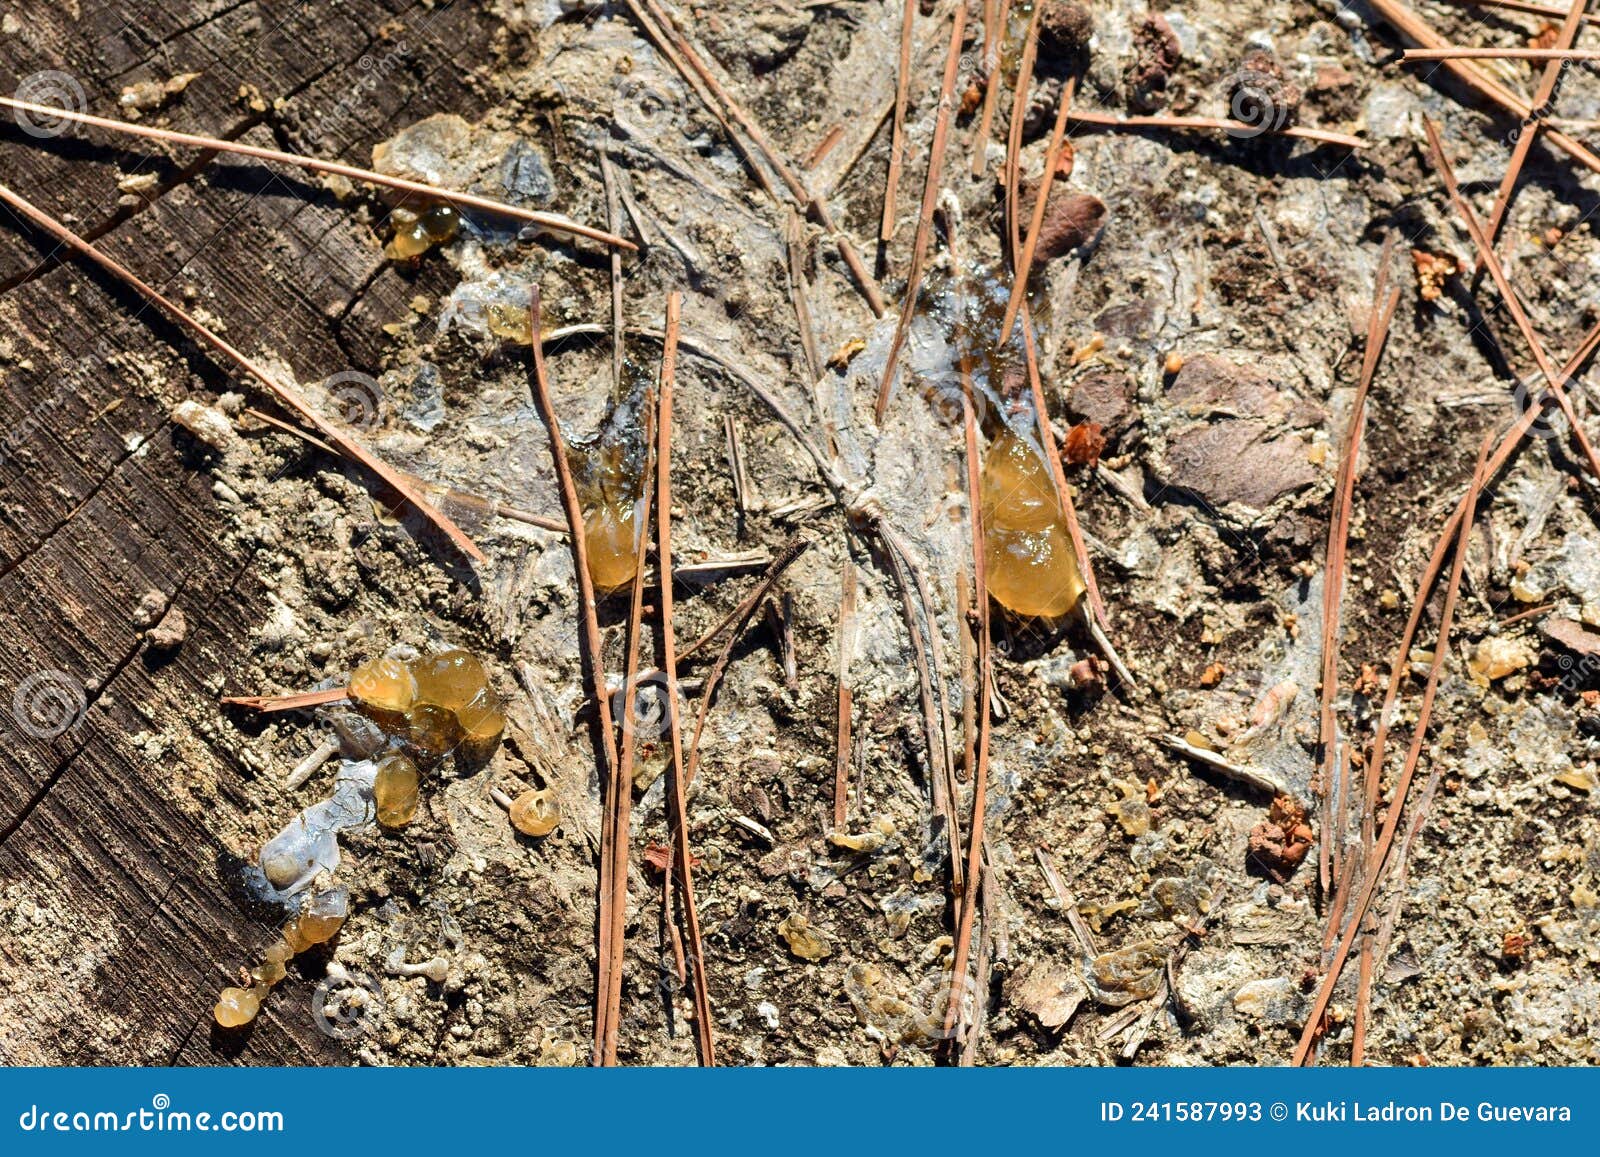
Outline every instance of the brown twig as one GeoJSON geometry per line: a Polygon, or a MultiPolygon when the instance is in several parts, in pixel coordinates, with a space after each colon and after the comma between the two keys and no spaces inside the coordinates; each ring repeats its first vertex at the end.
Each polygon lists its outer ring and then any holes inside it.
{"type": "Polygon", "coordinates": [[[240,696],[226,696],[221,698],[220,702],[227,705],[241,707],[266,713],[274,713],[342,701],[348,698],[348,688],[340,687],[314,691],[274,695],[240,696]]]}
{"type": "Polygon", "coordinates": [[[1600,457],[1591,443],[1564,389],[1564,379],[1560,379],[1518,298],[1512,289],[1490,241],[1461,192],[1452,169],[1444,153],[1442,141],[1432,120],[1424,115],[1423,122],[1434,163],[1445,183],[1448,195],[1469,231],[1482,259],[1541,371],[1549,382],[1550,390],[1571,427],[1573,437],[1584,454],[1595,477],[1600,480],[1600,457]]]}
{"type": "MultiPolygon", "coordinates": [[[[613,328],[612,347],[612,388],[614,397],[619,396],[623,386],[623,372],[625,351],[623,285],[620,253],[614,249],[610,252],[610,289],[613,328]]],[[[619,229],[622,210],[616,177],[608,156],[603,151],[600,155],[600,166],[607,208],[608,226],[614,231],[619,229]]]]}
{"type": "MultiPolygon", "coordinates": [[[[744,146],[727,122],[730,117],[749,140],[762,161],[780,178],[798,209],[813,214],[821,226],[833,237],[841,255],[874,315],[882,317],[885,309],[878,287],[850,240],[836,225],[824,197],[813,192],[771,144],[763,130],[717,79],[690,41],[656,0],[626,0],[629,8],[649,36],[690,83],[695,92],[719,120],[742,153],[744,146]]],[[[769,194],[776,195],[763,176],[762,180],[769,194]]]]}
{"type": "Polygon", "coordinates": [[[844,124],[836,122],[802,163],[802,167],[809,171],[815,168],[837,144],[844,134],[844,124]]]}
{"type": "Polygon", "coordinates": [[[486,561],[483,552],[450,518],[430,504],[405,477],[352,438],[323,419],[297,390],[277,379],[129,269],[5,186],[0,184],[0,199],[79,255],[88,258],[194,334],[235,367],[263,384],[281,403],[298,414],[344,456],[353,459],[390,486],[469,557],[478,561],[486,561]]]}
{"type": "Polygon", "coordinates": [[[975,759],[975,728],[977,691],[976,648],[971,629],[973,611],[971,583],[965,566],[959,566],[956,577],[958,641],[962,667],[962,712],[963,758],[959,773],[960,782],[970,781],[975,759]]]}
{"type": "Polygon", "coordinates": [[[686,760],[685,786],[692,786],[699,767],[700,741],[715,693],[730,661],[733,650],[754,612],[784,573],[811,545],[807,540],[796,537],[785,544],[760,580],[729,617],[733,627],[705,680],[686,760]]]}
{"type": "MultiPolygon", "coordinates": [[[[1484,439],[1466,497],[1441,615],[1438,637],[1413,732],[1411,746],[1398,779],[1382,831],[1366,865],[1366,875],[1350,917],[1350,921],[1308,1013],[1302,1036],[1292,1062],[1298,1066],[1310,1063],[1332,993],[1383,876],[1384,863],[1392,844],[1424,744],[1442,668],[1449,654],[1450,635],[1478,496],[1489,475],[1488,465],[1494,440],[1493,435],[1484,439]]],[[[1408,657],[1402,653],[1395,658],[1396,667],[1404,664],[1408,657]]]]}
{"type": "Polygon", "coordinates": [[[616,1066],[621,1019],[620,1006],[625,957],[630,833],[634,766],[637,752],[637,730],[634,726],[641,642],[644,631],[644,595],[647,552],[643,540],[654,498],[654,463],[661,450],[657,444],[653,395],[647,394],[643,405],[646,455],[643,490],[635,534],[635,569],[630,598],[625,664],[622,739],[618,764],[606,789],[600,853],[601,985],[597,985],[595,1025],[595,1062],[606,1067],[616,1066]]]}
{"type": "Polygon", "coordinates": [[[1038,43],[1037,26],[1045,6],[1041,3],[1034,3],[1023,38],[1023,48],[1015,83],[1008,127],[1006,151],[1003,168],[1005,238],[1006,250],[1015,271],[1020,241],[1017,205],[1020,165],[1028,96],[1036,60],[1038,43]]]}
{"type": "Polygon", "coordinates": [[[911,320],[914,315],[938,196],[953,104],[953,91],[960,65],[960,50],[966,19],[966,5],[964,0],[956,6],[946,58],[921,207],[913,247],[912,259],[899,318],[887,357],[875,404],[875,421],[881,425],[898,368],[899,357],[911,320]]]}
{"type": "Polygon", "coordinates": [[[903,0],[903,6],[889,162],[883,198],[879,238],[884,242],[892,240],[896,226],[896,201],[905,148],[905,117],[908,100],[914,35],[914,23],[919,0],[903,0]]]}
{"type": "MultiPolygon", "coordinates": [[[[1540,128],[1540,121],[1534,118],[1518,132],[1511,157],[1502,178],[1484,233],[1492,248],[1505,215],[1509,208],[1521,170],[1540,128]]],[[[1545,110],[1553,99],[1566,65],[1562,56],[1544,58],[1551,61],[1543,70],[1533,101],[1534,109],[1545,110]]],[[[1569,54],[1580,30],[1583,16],[1589,0],[1573,0],[1572,7],[1557,33],[1555,51],[1569,54]]],[[[1480,256],[1476,269],[1481,270],[1485,264],[1480,256]]]]}
{"type": "MultiPolygon", "coordinates": [[[[1367,761],[1363,818],[1363,843],[1370,849],[1375,837],[1372,828],[1377,805],[1381,773],[1390,721],[1393,717],[1400,683],[1408,666],[1408,658],[1430,594],[1439,575],[1465,513],[1467,500],[1464,495],[1446,521],[1419,582],[1417,595],[1396,650],[1397,660],[1392,664],[1382,706],[1377,715],[1378,723],[1367,761]]],[[[1522,408],[1517,420],[1501,439],[1490,458],[1488,467],[1491,477],[1503,468],[1528,432],[1541,418],[1547,401],[1543,399],[1522,408]]],[[[1558,375],[1563,382],[1575,376],[1600,346],[1600,323],[1596,323],[1558,375]]]]}
{"type": "Polygon", "coordinates": [[[1019,309],[1025,297],[1029,276],[1044,218],[1049,195],[1059,160],[1070,108],[1076,85],[1076,77],[1069,77],[1062,87],[1058,102],[1058,110],[1048,148],[1044,171],[1040,182],[1027,235],[1013,272],[1012,289],[1002,324],[999,343],[1002,347],[1009,342],[1019,309]]]}
{"type": "Polygon", "coordinates": [[[686,797],[687,780],[681,721],[675,708],[679,700],[673,605],[671,548],[671,460],[673,401],[680,320],[681,296],[675,290],[668,297],[660,385],[657,437],[661,450],[657,463],[656,542],[662,639],[662,668],[667,682],[671,744],[668,792],[673,855],[669,876],[675,871],[679,886],[689,957],[693,964],[692,986],[701,1064],[715,1066],[715,1043],[704,951],[693,884],[686,797]]]}
{"type": "Polygon", "coordinates": [[[971,176],[976,177],[982,176],[987,164],[987,149],[991,136],[995,109],[1000,88],[1001,54],[1011,7],[1011,0],[985,0],[984,17],[984,42],[983,69],[985,81],[984,99],[978,122],[973,131],[970,148],[972,153],[971,176]]]}
{"type": "Polygon", "coordinates": [[[1373,960],[1386,960],[1391,939],[1405,899],[1410,855],[1413,843],[1425,824],[1435,799],[1445,765],[1437,761],[1432,768],[1411,822],[1395,856],[1396,878],[1388,910],[1374,935],[1370,930],[1363,938],[1351,1061],[1352,1068],[1364,1062],[1365,1042],[1365,1019],[1370,1005],[1372,982],[1373,960]]]}
{"type": "Polygon", "coordinates": [[[842,568],[837,689],[837,736],[833,820],[835,828],[843,828],[848,820],[848,785],[852,746],[852,690],[849,671],[854,643],[854,622],[857,594],[857,578],[853,561],[847,557],[842,568]]]}
{"type": "Polygon", "coordinates": [[[1502,619],[1498,621],[1498,627],[1502,629],[1508,626],[1545,614],[1555,608],[1556,603],[1550,602],[1521,611],[1502,619]]]}
{"type": "MultiPolygon", "coordinates": [[[[1564,48],[1522,48],[1450,46],[1436,49],[1405,49],[1402,58],[1404,62],[1423,61],[1439,61],[1457,59],[1510,59],[1555,62],[1582,60],[1600,60],[1600,50],[1564,48]]],[[[1542,107],[1542,102],[1535,97],[1535,107],[1542,107]]],[[[1580,10],[1578,24],[1585,14],[1580,10]]],[[[1581,4],[1586,0],[1576,0],[1581,4]]]]}
{"type": "MultiPolygon", "coordinates": [[[[590,569],[583,514],[567,450],[550,394],[542,341],[532,342],[532,400],[547,428],[561,498],[569,527],[576,581],[579,596],[581,632],[592,692],[601,722],[602,752],[608,776],[618,764],[611,709],[604,676],[602,640],[598,624],[597,602],[590,569]]],[[[540,291],[537,285],[531,290],[530,325],[532,334],[540,333],[541,311],[540,291]]]]}
{"type": "Polygon", "coordinates": [[[961,1012],[960,995],[964,989],[981,868],[985,816],[987,805],[991,662],[989,601],[986,569],[978,434],[972,396],[966,387],[962,394],[969,517],[972,539],[978,668],[977,736],[971,774],[973,785],[972,811],[967,840],[965,877],[969,886],[960,892],[949,998],[944,1025],[947,1037],[954,1035],[961,1012]]]}
{"type": "MultiPolygon", "coordinates": [[[[1335,496],[1330,521],[1325,561],[1322,636],[1322,679],[1317,767],[1318,795],[1323,805],[1322,836],[1319,842],[1319,882],[1325,895],[1332,879],[1340,873],[1337,858],[1343,841],[1335,846],[1331,804],[1337,793],[1330,787],[1329,764],[1336,754],[1337,738],[1334,704],[1337,689],[1343,588],[1350,521],[1367,398],[1400,296],[1399,289],[1388,289],[1392,237],[1382,247],[1368,324],[1363,361],[1335,484],[1335,496]]],[[[1348,791],[1348,783],[1343,783],[1339,791],[1348,791]]]]}
{"type": "Polygon", "coordinates": [[[987,1007],[984,997],[992,983],[992,930],[995,922],[994,903],[992,897],[992,870],[986,862],[979,884],[980,917],[977,958],[975,964],[974,1002],[973,1019],[960,1046],[957,1056],[957,1067],[972,1067],[976,1065],[977,1051],[986,1017],[987,1007]]]}
{"type": "MultiPolygon", "coordinates": [[[[551,399],[541,340],[532,341],[532,399],[547,429],[561,497],[568,522],[579,601],[583,661],[586,666],[599,723],[602,779],[614,792],[619,782],[620,766],[610,700],[605,681],[603,652],[581,506],[557,415],[551,399]]],[[[605,1012],[604,1020],[608,1021],[614,969],[620,962],[611,950],[614,931],[612,873],[615,869],[615,812],[602,816],[602,856],[597,895],[599,942],[597,966],[597,1007],[605,1012]],[[606,840],[608,827],[612,828],[612,839],[606,840]]],[[[614,1026],[597,1016],[595,1045],[602,1064],[609,1050],[614,1057],[614,1026]]],[[[532,335],[541,334],[540,292],[537,284],[531,291],[529,322],[532,335]]],[[[621,790],[632,791],[625,783],[621,790]]]]}
{"type": "Polygon", "coordinates": [[[1243,137],[1275,135],[1356,149],[1367,149],[1371,143],[1356,136],[1325,130],[1299,126],[1291,126],[1273,130],[1233,119],[1198,116],[1123,116],[1076,108],[1069,117],[1072,124],[1102,130],[1144,131],[1152,129],[1175,130],[1208,130],[1223,131],[1243,137]]]}
{"type": "Polygon", "coordinates": [[[1131,686],[1135,680],[1111,642],[1109,618],[1099,592],[1098,585],[1067,481],[1059,448],[1050,425],[1030,314],[1025,302],[1020,310],[1031,396],[1035,410],[1038,432],[1058,495],[1079,570],[1084,580],[1088,596],[1088,621],[1099,631],[1093,636],[1120,677],[1131,686]]]}
{"type": "Polygon", "coordinates": [[[962,869],[958,858],[960,825],[955,803],[953,760],[949,748],[949,717],[944,685],[942,647],[930,593],[920,568],[912,559],[910,546],[886,519],[878,518],[873,525],[901,595],[902,612],[907,628],[914,668],[917,673],[932,802],[937,815],[945,820],[952,844],[952,864],[958,881],[962,869]]]}
{"type": "MultiPolygon", "coordinates": [[[[1473,61],[1447,60],[1442,62],[1443,67],[1481,95],[1499,105],[1514,116],[1525,121],[1533,118],[1535,106],[1494,79],[1473,61]]],[[[1372,9],[1406,37],[1425,49],[1448,47],[1446,40],[1412,9],[1400,0],[1371,0],[1372,9]]],[[[1600,172],[1600,157],[1566,134],[1548,126],[1544,130],[1545,138],[1592,171],[1600,172]]]]}
{"type": "MultiPolygon", "coordinates": [[[[1489,7],[1540,15],[1556,17],[1564,17],[1568,10],[1557,6],[1541,4],[1528,0],[1449,0],[1453,3],[1470,7],[1489,7]]],[[[1585,15],[1585,21],[1591,23],[1600,22],[1600,16],[1585,15]]]]}
{"type": "Polygon", "coordinates": [[[200,150],[234,153],[386,187],[463,207],[521,220],[554,231],[587,238],[632,251],[638,247],[622,237],[572,221],[564,216],[529,210],[484,197],[390,176],[344,164],[223,139],[192,135],[171,130],[103,118],[63,108],[38,105],[0,95],[0,106],[200,150]]]}
{"type": "MultiPolygon", "coordinates": [[[[482,516],[498,517],[562,534],[568,532],[564,521],[532,513],[471,492],[448,487],[396,468],[396,472],[413,484],[419,491],[438,500],[441,510],[448,506],[465,507],[482,516]]],[[[251,407],[245,407],[243,414],[299,439],[336,458],[352,461],[333,446],[292,424],[265,412],[251,407]]]]}

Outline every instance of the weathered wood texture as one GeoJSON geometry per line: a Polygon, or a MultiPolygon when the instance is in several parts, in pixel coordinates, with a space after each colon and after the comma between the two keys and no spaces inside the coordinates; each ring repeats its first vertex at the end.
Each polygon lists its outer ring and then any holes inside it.
{"type": "MultiPolygon", "coordinates": [[[[283,802],[282,787],[232,760],[209,726],[222,677],[268,601],[251,559],[222,552],[209,480],[186,462],[166,413],[175,396],[210,397],[235,383],[128,293],[0,215],[0,708],[0,1060],[40,1063],[311,1063],[343,1060],[342,1046],[319,1033],[307,1011],[311,984],[286,986],[246,1036],[230,1039],[213,1032],[208,1011],[218,988],[259,953],[270,933],[226,894],[223,850],[191,796],[177,800],[171,756],[140,747],[139,734],[186,719],[212,767],[184,767],[184,780],[213,783],[216,807],[247,808],[283,802]],[[151,656],[132,620],[141,595],[152,588],[174,599],[189,619],[189,638],[170,663],[151,656]],[[81,692],[83,713],[62,735],[27,720],[65,702],[70,722],[81,692]]],[[[484,5],[374,0],[299,2],[29,0],[6,7],[8,32],[0,36],[0,91],[42,70],[59,70],[83,88],[86,111],[113,116],[124,85],[192,71],[202,75],[159,116],[176,129],[227,136],[367,164],[373,142],[436,110],[481,116],[484,98],[469,75],[500,31],[484,5]],[[250,85],[268,102],[264,115],[239,98],[250,85]]],[[[189,290],[243,351],[277,351],[304,381],[376,364],[380,321],[398,316],[415,288],[387,269],[373,238],[349,207],[300,175],[222,159],[193,172],[198,157],[96,133],[37,140],[7,117],[0,126],[0,181],[64,219],[168,292],[189,290]],[[118,181],[145,172],[161,178],[153,200],[119,207],[118,181]]]]}

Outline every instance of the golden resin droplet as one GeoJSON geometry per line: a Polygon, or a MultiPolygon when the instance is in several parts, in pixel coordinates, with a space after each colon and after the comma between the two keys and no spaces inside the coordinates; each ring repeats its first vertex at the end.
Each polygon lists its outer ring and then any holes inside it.
{"type": "Polygon", "coordinates": [[[432,704],[454,712],[472,702],[488,685],[487,674],[480,660],[462,649],[453,649],[413,660],[410,666],[417,687],[416,700],[419,704],[432,704]]]}
{"type": "Polygon", "coordinates": [[[390,658],[379,658],[356,668],[351,673],[349,693],[357,705],[370,711],[393,714],[402,714],[410,710],[417,697],[417,683],[410,670],[402,660],[390,658]]]}
{"type": "Polygon", "coordinates": [[[432,246],[433,242],[426,227],[416,213],[406,209],[397,209],[391,214],[390,223],[394,232],[384,248],[385,255],[392,260],[404,260],[420,256],[432,246]]]}
{"type": "Polygon", "coordinates": [[[439,244],[451,240],[457,233],[460,223],[459,214],[453,206],[441,203],[433,206],[423,213],[418,222],[432,243],[439,244]]]}
{"type": "Polygon", "coordinates": [[[1084,589],[1061,507],[1047,464],[1030,444],[1007,429],[992,441],[985,457],[981,483],[988,593],[1004,607],[1020,616],[1057,618],[1074,609],[1084,589]]]}
{"type": "Polygon", "coordinates": [[[491,748],[498,743],[504,731],[506,721],[503,702],[493,688],[488,685],[470,702],[456,711],[463,735],[464,742],[476,752],[491,748]]]}
{"type": "Polygon", "coordinates": [[[485,317],[487,328],[495,335],[519,344],[528,345],[532,340],[531,322],[528,308],[492,301],[486,306],[485,317]]]}
{"type": "Polygon", "coordinates": [[[348,916],[348,893],[343,887],[336,887],[311,897],[305,904],[299,916],[284,927],[284,938],[290,945],[301,944],[297,951],[333,939],[348,916]]]}
{"type": "Polygon", "coordinates": [[[214,1016],[217,1023],[224,1028],[233,1028],[242,1026],[252,1021],[258,1013],[260,1002],[254,990],[233,987],[223,989],[214,1008],[214,1016]]]}
{"type": "Polygon", "coordinates": [[[405,826],[411,822],[417,810],[420,778],[418,770],[412,760],[401,754],[390,754],[378,763],[373,789],[378,822],[385,827],[396,828],[405,826]]]}
{"type": "Polygon", "coordinates": [[[603,441],[589,451],[583,481],[584,524],[590,579],[602,594],[631,587],[637,568],[642,513],[641,484],[636,463],[630,462],[626,449],[620,441],[603,441]]]}
{"type": "Polygon", "coordinates": [[[447,754],[459,745],[461,738],[461,730],[454,712],[446,708],[430,703],[417,703],[407,715],[407,739],[416,750],[436,759],[447,754]]]}
{"type": "Polygon", "coordinates": [[[531,790],[519,796],[513,803],[510,810],[510,817],[514,826],[524,834],[536,837],[546,836],[558,826],[559,814],[551,799],[548,790],[531,790]]]}
{"type": "Polygon", "coordinates": [[[609,593],[631,586],[637,567],[636,503],[603,501],[585,513],[585,535],[591,581],[600,592],[609,593]]]}
{"type": "Polygon", "coordinates": [[[301,930],[299,918],[295,917],[287,922],[281,929],[281,934],[283,941],[291,950],[293,954],[297,954],[310,948],[315,942],[307,937],[301,930]]]}
{"type": "MultiPolygon", "coordinates": [[[[453,649],[407,662],[387,658],[375,660],[352,671],[348,693],[354,705],[390,735],[404,740],[415,757],[432,762],[464,745],[471,756],[479,759],[491,752],[503,734],[506,722],[505,705],[493,687],[482,661],[464,650],[453,649]]],[[[283,872],[297,871],[297,865],[284,864],[283,872]]]]}

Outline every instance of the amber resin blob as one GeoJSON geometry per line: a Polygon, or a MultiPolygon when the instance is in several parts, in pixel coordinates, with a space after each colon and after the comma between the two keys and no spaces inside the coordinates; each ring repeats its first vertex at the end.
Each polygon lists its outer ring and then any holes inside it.
{"type": "Polygon", "coordinates": [[[505,726],[504,706],[480,660],[466,651],[455,649],[407,661],[381,657],[357,668],[350,674],[349,695],[358,709],[399,735],[421,757],[439,758],[461,747],[472,757],[487,755],[499,741],[505,726]]]}
{"type": "Polygon", "coordinates": [[[639,463],[632,461],[621,446],[613,443],[599,445],[590,455],[588,475],[583,486],[584,525],[590,577],[597,590],[604,594],[630,587],[635,576],[641,542],[641,519],[642,493],[639,463]]]}
{"type": "MultiPolygon", "coordinates": [[[[463,650],[453,649],[408,660],[382,656],[352,670],[347,692],[354,707],[375,725],[376,736],[364,737],[361,750],[376,759],[370,795],[378,824],[389,830],[407,827],[417,816],[424,769],[458,749],[472,759],[486,758],[499,742],[506,724],[505,708],[481,659],[463,650]]],[[[214,1008],[214,1019],[222,1028],[238,1028],[253,1021],[273,987],[285,977],[288,962],[296,955],[335,937],[349,913],[349,893],[344,887],[330,887],[310,895],[282,929],[281,938],[267,948],[263,962],[250,972],[250,986],[224,988],[214,1008]]],[[[291,853],[263,852],[262,870],[273,888],[290,885],[303,867],[291,853]]],[[[307,818],[327,803],[301,813],[297,830],[311,832],[307,818]]],[[[314,837],[331,839],[341,827],[315,828],[314,837]]]]}
{"type": "Polygon", "coordinates": [[[213,1011],[214,1019],[222,1028],[239,1028],[253,1021],[273,987],[285,977],[288,963],[294,956],[314,946],[329,941],[338,933],[349,913],[349,892],[342,887],[334,887],[308,897],[297,914],[283,926],[280,938],[266,948],[262,964],[250,971],[250,987],[227,987],[222,990],[213,1011]]]}
{"type": "Polygon", "coordinates": [[[1020,616],[1054,618],[1064,616],[1076,606],[1084,589],[1058,495],[1048,467],[1037,448],[1008,428],[990,442],[984,461],[981,488],[988,593],[1006,609],[1020,616]]]}
{"type": "Polygon", "coordinates": [[[459,228],[460,217],[452,205],[439,203],[418,212],[403,207],[395,209],[390,217],[394,232],[384,251],[390,259],[405,260],[421,256],[434,246],[445,243],[454,238],[459,228]]]}

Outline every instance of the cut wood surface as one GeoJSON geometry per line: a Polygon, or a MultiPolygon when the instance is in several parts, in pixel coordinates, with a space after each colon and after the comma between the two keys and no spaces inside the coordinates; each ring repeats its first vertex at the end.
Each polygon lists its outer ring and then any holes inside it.
{"type": "MultiPolygon", "coordinates": [[[[156,717],[187,719],[198,737],[212,732],[232,653],[268,605],[255,557],[224,552],[211,482],[186,456],[162,403],[141,381],[192,377],[192,392],[205,400],[238,385],[131,294],[9,220],[0,221],[0,430],[0,586],[4,623],[0,644],[0,890],[26,877],[43,918],[61,923],[60,957],[40,960],[22,941],[0,936],[0,966],[11,979],[0,1015],[0,1059],[11,1061],[300,1064],[338,1062],[345,1049],[304,1014],[313,986],[277,993],[250,1035],[221,1038],[209,1020],[214,993],[269,942],[271,932],[226,892],[230,859],[179,782],[209,785],[213,808],[289,810],[278,779],[243,767],[219,744],[205,767],[177,766],[138,745],[156,717]],[[151,654],[132,618],[142,596],[154,589],[187,610],[188,638],[170,661],[151,654]],[[75,723],[52,738],[58,718],[75,723]]],[[[198,1],[144,6],[133,24],[114,6],[33,5],[22,33],[0,37],[0,91],[44,69],[65,72],[84,88],[85,111],[114,117],[123,85],[193,71],[201,74],[164,113],[172,127],[368,164],[372,145],[426,109],[481,116],[480,98],[464,81],[496,30],[487,13],[459,3],[432,12],[397,0],[291,7],[198,1]],[[316,111],[336,109],[375,57],[404,44],[406,64],[319,133],[316,111]],[[288,104],[270,118],[241,104],[241,85],[288,104]]],[[[234,157],[198,168],[195,156],[134,141],[34,140],[8,116],[0,125],[0,172],[6,182],[174,295],[192,286],[238,348],[283,352],[302,382],[378,365],[382,321],[401,314],[416,285],[396,274],[353,216],[323,186],[234,157]],[[158,177],[151,198],[121,207],[118,181],[147,172],[158,177]]]]}

